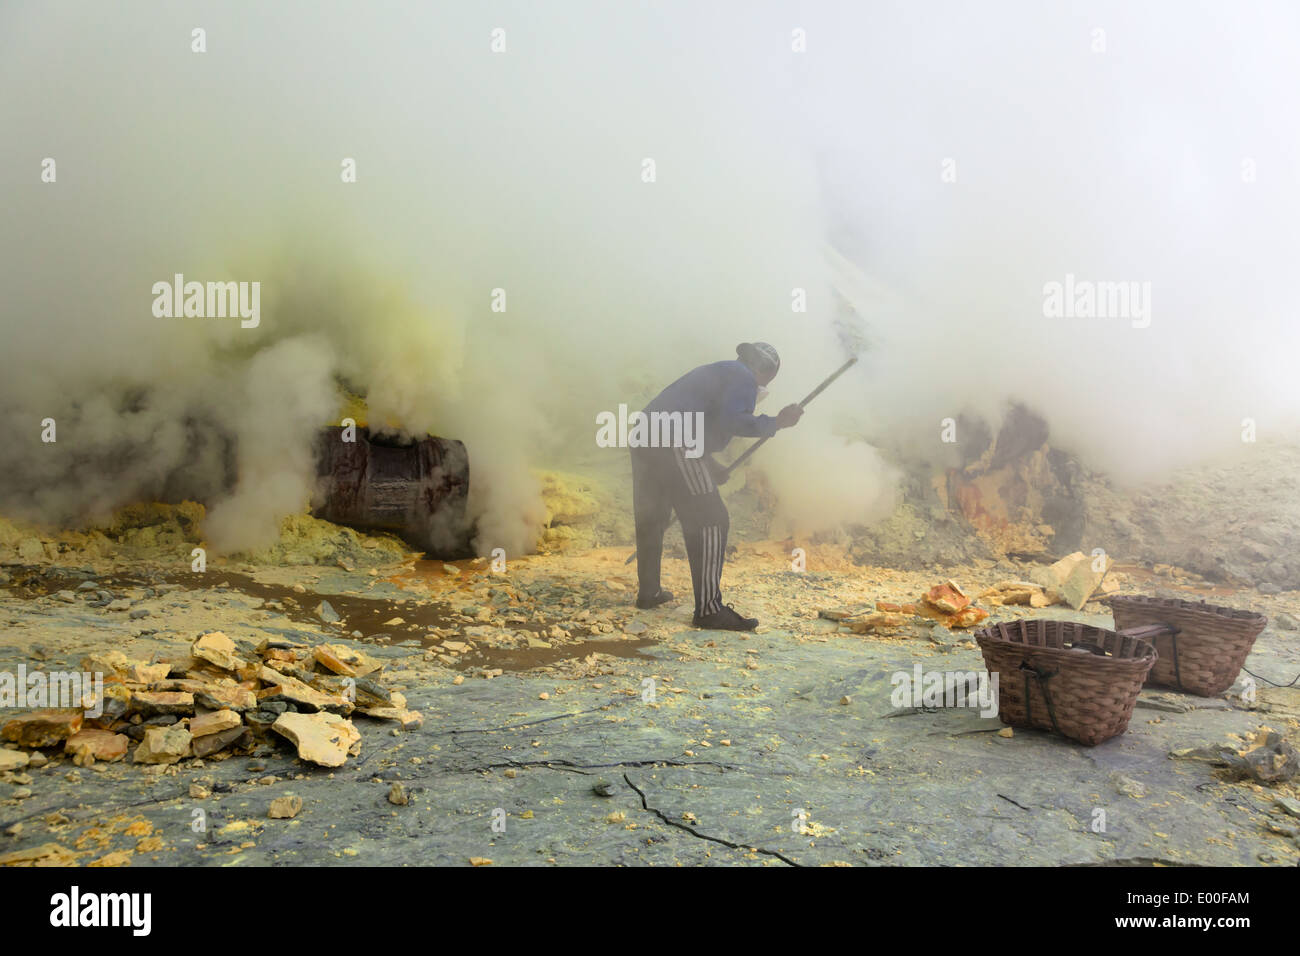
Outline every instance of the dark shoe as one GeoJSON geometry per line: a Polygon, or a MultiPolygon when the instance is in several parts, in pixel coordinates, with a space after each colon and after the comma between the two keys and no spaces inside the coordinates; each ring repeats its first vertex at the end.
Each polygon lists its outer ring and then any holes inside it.
{"type": "Polygon", "coordinates": [[[673,600],[673,594],[667,590],[661,589],[654,597],[649,599],[638,597],[636,601],[636,607],[640,609],[651,609],[658,606],[673,600]]]}
{"type": "Polygon", "coordinates": [[[737,613],[731,605],[725,605],[717,611],[711,614],[702,616],[696,615],[693,620],[693,626],[702,629],[742,631],[753,631],[759,623],[757,618],[746,618],[737,613]]]}

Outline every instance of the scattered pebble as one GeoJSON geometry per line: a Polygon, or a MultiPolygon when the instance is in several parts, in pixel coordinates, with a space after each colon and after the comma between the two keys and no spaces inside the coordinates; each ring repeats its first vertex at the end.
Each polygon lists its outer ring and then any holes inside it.
{"type": "Polygon", "coordinates": [[[301,797],[294,795],[286,795],[272,800],[268,811],[268,817],[274,819],[292,819],[302,810],[303,802],[301,797]]]}

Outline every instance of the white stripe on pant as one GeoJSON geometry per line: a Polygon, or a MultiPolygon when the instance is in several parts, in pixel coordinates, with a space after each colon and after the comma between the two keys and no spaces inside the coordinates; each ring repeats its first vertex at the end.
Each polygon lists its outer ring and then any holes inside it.
{"type": "Polygon", "coordinates": [[[702,544],[700,612],[704,615],[715,613],[721,607],[719,584],[723,561],[721,530],[719,526],[713,525],[702,528],[702,544]]]}
{"type": "Polygon", "coordinates": [[[708,470],[704,467],[702,459],[686,459],[681,449],[677,447],[673,452],[689,491],[694,495],[709,494],[715,489],[708,470]]]}
{"type": "MultiPolygon", "coordinates": [[[[701,539],[699,612],[704,616],[721,610],[720,579],[725,558],[722,527],[718,525],[707,525],[700,528],[701,539]]],[[[695,497],[717,493],[711,475],[702,458],[687,460],[681,448],[675,448],[674,456],[689,493],[695,497]]]]}

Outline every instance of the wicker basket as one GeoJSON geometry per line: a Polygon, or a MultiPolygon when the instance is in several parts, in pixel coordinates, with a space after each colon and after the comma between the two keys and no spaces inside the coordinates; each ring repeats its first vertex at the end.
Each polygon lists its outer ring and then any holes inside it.
{"type": "Polygon", "coordinates": [[[1033,619],[1010,623],[1002,623],[975,632],[989,673],[998,673],[999,716],[1002,722],[1011,726],[1050,730],[1091,747],[1125,732],[1143,682],[1158,657],[1154,646],[1139,638],[1080,623],[1033,619]]]}
{"type": "Polygon", "coordinates": [[[1202,696],[1217,696],[1230,687],[1236,679],[1256,639],[1267,623],[1267,617],[1254,612],[1190,601],[1139,596],[1117,596],[1109,599],[1117,630],[1125,632],[1160,624],[1165,626],[1140,636],[1156,645],[1159,659],[1147,678],[1147,685],[1168,687],[1202,696]]]}

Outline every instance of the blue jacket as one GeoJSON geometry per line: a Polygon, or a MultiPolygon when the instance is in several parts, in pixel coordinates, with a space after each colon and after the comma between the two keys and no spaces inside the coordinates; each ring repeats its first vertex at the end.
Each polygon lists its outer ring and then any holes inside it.
{"type": "Polygon", "coordinates": [[[668,386],[643,410],[647,413],[660,412],[704,413],[704,452],[709,453],[721,451],[734,436],[764,437],[773,435],[777,430],[776,419],[769,415],[753,415],[758,387],[754,374],[740,361],[728,360],[697,367],[668,386]]]}

